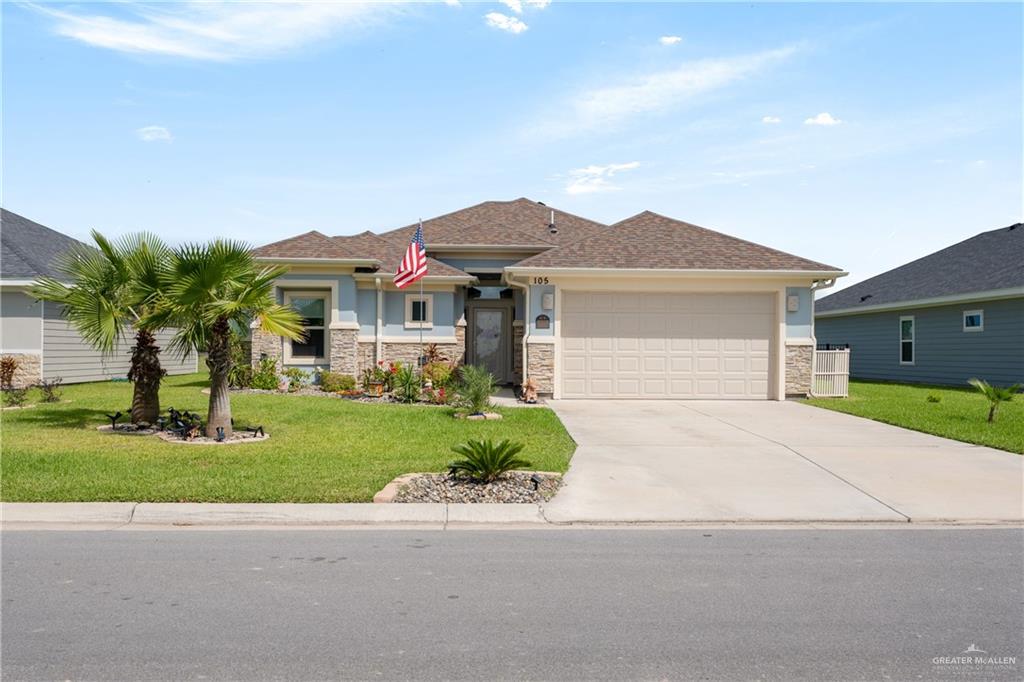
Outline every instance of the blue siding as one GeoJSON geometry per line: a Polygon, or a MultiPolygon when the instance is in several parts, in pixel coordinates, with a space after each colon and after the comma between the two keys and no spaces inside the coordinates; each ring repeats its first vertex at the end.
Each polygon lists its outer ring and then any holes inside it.
{"type": "Polygon", "coordinates": [[[356,310],[357,320],[360,326],[359,334],[363,336],[374,336],[376,332],[376,311],[377,293],[376,289],[358,289],[356,297],[356,310]]]}
{"type": "Polygon", "coordinates": [[[819,317],[816,321],[816,336],[818,343],[849,344],[851,348],[851,376],[856,378],[963,386],[970,377],[978,377],[998,385],[1024,382],[1024,299],[1004,300],[833,317],[819,317]],[[899,317],[909,315],[915,316],[915,365],[899,365],[899,317]],[[962,311],[984,309],[984,332],[962,332],[962,311]]]}
{"type": "MultiPolygon", "coordinates": [[[[384,295],[383,336],[398,336],[419,337],[420,329],[405,329],[405,294],[416,294],[416,291],[405,292],[387,291],[384,295]]],[[[433,328],[423,330],[423,338],[438,337],[452,337],[455,333],[455,323],[457,319],[454,315],[455,308],[453,292],[426,291],[433,296],[433,328]]]]}
{"type": "Polygon", "coordinates": [[[806,339],[812,337],[812,293],[809,287],[787,287],[785,296],[797,296],[799,300],[798,311],[790,312],[787,304],[786,313],[786,332],[787,338],[799,338],[806,339]]]}
{"type": "Polygon", "coordinates": [[[530,285],[530,308],[529,315],[530,335],[539,336],[550,336],[554,334],[554,328],[555,310],[544,310],[542,307],[544,294],[555,294],[555,289],[554,285],[530,285]],[[536,329],[536,318],[542,314],[547,315],[550,319],[550,326],[546,329],[536,329]]]}

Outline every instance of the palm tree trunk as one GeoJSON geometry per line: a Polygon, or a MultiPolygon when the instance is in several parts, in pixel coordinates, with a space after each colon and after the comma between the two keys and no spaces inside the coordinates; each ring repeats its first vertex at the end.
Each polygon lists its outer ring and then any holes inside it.
{"type": "Polygon", "coordinates": [[[228,376],[232,366],[229,344],[230,336],[230,327],[226,318],[220,318],[213,325],[208,351],[207,363],[210,375],[210,394],[206,435],[214,439],[217,435],[217,428],[222,426],[226,438],[232,436],[231,412],[228,376]]]}
{"type": "Polygon", "coordinates": [[[990,406],[990,410],[988,416],[988,422],[990,423],[994,422],[994,419],[998,404],[993,402],[990,406]]]}
{"type": "Polygon", "coordinates": [[[131,409],[131,423],[136,424],[142,422],[151,424],[155,423],[160,414],[159,391],[161,380],[166,373],[160,365],[159,357],[160,349],[155,343],[155,337],[151,332],[137,329],[135,345],[132,350],[131,365],[127,377],[134,385],[131,409]]]}

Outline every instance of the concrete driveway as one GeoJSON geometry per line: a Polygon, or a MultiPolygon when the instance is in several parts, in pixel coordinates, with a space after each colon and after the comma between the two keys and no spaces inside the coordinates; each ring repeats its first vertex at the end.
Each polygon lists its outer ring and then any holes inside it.
{"type": "Polygon", "coordinates": [[[958,442],[793,402],[685,401],[571,401],[549,402],[578,444],[563,490],[544,508],[547,519],[557,522],[726,521],[1024,521],[1024,456],[958,442]]]}

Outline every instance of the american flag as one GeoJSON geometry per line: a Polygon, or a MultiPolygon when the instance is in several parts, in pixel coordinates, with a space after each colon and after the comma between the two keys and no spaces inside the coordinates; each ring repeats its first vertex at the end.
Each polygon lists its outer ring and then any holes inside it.
{"type": "Polygon", "coordinates": [[[394,277],[394,284],[401,289],[415,282],[427,274],[427,259],[421,221],[416,232],[410,243],[394,277]]]}

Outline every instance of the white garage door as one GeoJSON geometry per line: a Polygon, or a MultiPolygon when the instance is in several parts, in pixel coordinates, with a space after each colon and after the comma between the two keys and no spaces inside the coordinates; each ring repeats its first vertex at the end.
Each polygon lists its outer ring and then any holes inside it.
{"type": "Polygon", "coordinates": [[[769,354],[774,318],[773,294],[711,294],[566,292],[562,296],[561,396],[567,398],[627,398],[762,399],[768,398],[769,354]]]}

